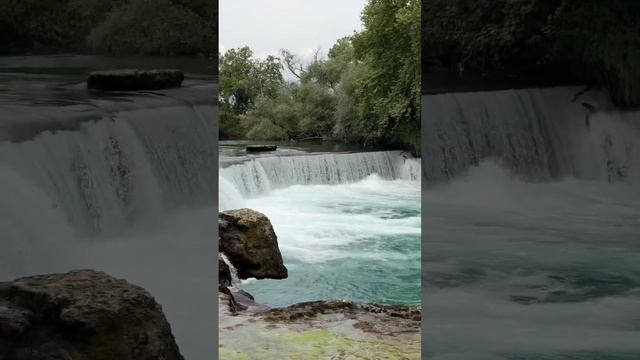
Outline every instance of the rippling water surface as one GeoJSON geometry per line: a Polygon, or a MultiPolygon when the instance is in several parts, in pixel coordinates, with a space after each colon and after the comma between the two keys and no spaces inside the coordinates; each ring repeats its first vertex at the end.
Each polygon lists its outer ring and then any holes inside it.
{"type": "Polygon", "coordinates": [[[621,360],[640,359],[640,187],[632,184],[576,180],[569,180],[547,183],[530,183],[514,180],[507,172],[489,161],[449,184],[425,190],[425,208],[423,272],[425,339],[424,354],[430,359],[532,359],[621,360]]]}
{"type": "Polygon", "coordinates": [[[329,299],[348,299],[359,303],[420,304],[420,199],[419,160],[407,159],[399,152],[292,154],[283,149],[270,157],[266,155],[221,169],[220,201],[222,210],[245,207],[260,211],[269,217],[274,227],[289,275],[286,280],[246,280],[242,286],[260,302],[272,306],[286,306],[298,302],[329,299]]]}

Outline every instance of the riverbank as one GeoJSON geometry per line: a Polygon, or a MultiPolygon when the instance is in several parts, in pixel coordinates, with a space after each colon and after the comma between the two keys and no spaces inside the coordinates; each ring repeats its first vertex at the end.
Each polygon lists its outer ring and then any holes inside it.
{"type": "MultiPolygon", "coordinates": [[[[287,277],[287,269],[284,269],[276,236],[268,219],[260,213],[247,209],[221,213],[219,219],[220,245],[219,249],[225,260],[220,260],[219,283],[221,287],[218,295],[219,305],[219,357],[226,359],[337,359],[353,357],[383,359],[420,359],[420,324],[421,306],[388,306],[372,304],[358,305],[350,301],[338,300],[325,300],[301,303],[285,307],[270,308],[254,301],[254,297],[238,288],[242,279],[251,276],[273,278],[287,277]],[[236,268],[234,264],[243,264],[236,268]]],[[[289,292],[297,292],[292,287],[289,292]]]]}
{"type": "Polygon", "coordinates": [[[349,302],[325,301],[312,304],[298,304],[291,307],[276,309],[258,314],[232,312],[229,307],[229,296],[219,292],[219,358],[232,360],[249,359],[338,359],[359,358],[382,359],[420,359],[421,348],[420,321],[411,317],[419,315],[419,310],[394,311],[390,309],[371,305],[363,308],[356,306],[349,302]]]}

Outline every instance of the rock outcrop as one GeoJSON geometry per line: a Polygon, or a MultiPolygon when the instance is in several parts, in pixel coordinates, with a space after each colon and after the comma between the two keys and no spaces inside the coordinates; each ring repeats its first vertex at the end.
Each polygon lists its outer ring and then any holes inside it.
{"type": "Polygon", "coordinates": [[[239,209],[219,213],[218,221],[219,225],[219,251],[224,253],[237,270],[239,278],[244,279],[250,278],[263,279],[267,278],[276,279],[282,279],[287,278],[288,272],[284,264],[278,245],[276,234],[268,218],[262,213],[249,209],[239,209]]]}
{"type": "Polygon", "coordinates": [[[376,359],[419,359],[421,352],[420,338],[421,306],[392,306],[372,304],[361,305],[342,300],[323,300],[295,304],[288,307],[271,309],[256,302],[253,296],[232,284],[231,276],[234,271],[242,278],[253,277],[260,278],[282,278],[287,276],[287,270],[283,264],[274,230],[266,216],[249,208],[219,213],[220,250],[235,269],[230,269],[226,261],[219,259],[219,280],[221,285],[219,289],[219,357],[225,359],[238,359],[251,358],[256,354],[265,359],[299,358],[312,360],[365,358],[376,359]]]}
{"type": "Polygon", "coordinates": [[[222,290],[230,286],[231,286],[232,280],[231,272],[229,267],[220,256],[218,260],[219,261],[218,276],[218,282],[219,290],[223,291],[222,290]]]}
{"type": "Polygon", "coordinates": [[[79,270],[61,274],[44,275],[21,278],[11,282],[0,283],[0,360],[52,360],[56,359],[91,360],[183,360],[160,305],[144,289],[103,273],[90,270],[79,270]]]}
{"type": "Polygon", "coordinates": [[[249,145],[245,148],[247,152],[265,152],[274,151],[278,148],[277,147],[276,145],[249,145]]]}
{"type": "Polygon", "coordinates": [[[319,301],[296,304],[285,308],[272,309],[259,312],[244,311],[236,312],[228,305],[231,301],[229,294],[219,293],[219,350],[220,358],[251,358],[255,353],[266,359],[283,359],[288,358],[316,360],[327,359],[404,359],[419,360],[421,355],[420,306],[410,306],[358,305],[348,301],[334,300],[319,301]]]}
{"type": "Polygon", "coordinates": [[[180,87],[184,79],[184,75],[182,71],[173,69],[155,70],[145,70],[123,69],[121,70],[99,71],[90,73],[87,82],[88,88],[106,91],[125,91],[148,90],[157,90],[169,88],[180,87]]]}

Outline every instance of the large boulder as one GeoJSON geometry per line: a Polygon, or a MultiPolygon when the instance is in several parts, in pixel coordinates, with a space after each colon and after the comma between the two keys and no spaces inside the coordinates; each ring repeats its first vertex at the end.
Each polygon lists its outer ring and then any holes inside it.
{"type": "Polygon", "coordinates": [[[148,90],[156,90],[168,88],[179,87],[184,79],[184,75],[182,71],[173,69],[151,70],[122,69],[121,70],[98,71],[90,73],[87,82],[87,88],[108,91],[125,91],[148,90]]]}
{"type": "Polygon", "coordinates": [[[90,270],[78,270],[67,273],[26,277],[10,282],[0,283],[0,360],[47,360],[62,359],[85,360],[157,360],[183,360],[160,305],[144,289],[103,273],[90,270]]]}
{"type": "Polygon", "coordinates": [[[277,237],[269,220],[264,214],[250,209],[239,209],[219,213],[219,251],[225,254],[231,263],[236,268],[239,278],[244,279],[251,278],[262,279],[266,278],[283,279],[289,275],[285,266],[278,246],[277,237]]]}

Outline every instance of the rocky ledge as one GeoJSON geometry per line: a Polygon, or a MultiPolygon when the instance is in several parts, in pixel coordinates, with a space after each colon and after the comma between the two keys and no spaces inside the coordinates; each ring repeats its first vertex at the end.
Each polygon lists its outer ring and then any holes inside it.
{"type": "Polygon", "coordinates": [[[420,359],[420,336],[421,306],[392,306],[373,304],[359,305],[349,301],[337,300],[326,300],[301,303],[283,308],[270,308],[261,304],[252,296],[238,287],[239,280],[253,277],[282,279],[288,275],[282,259],[273,227],[265,215],[249,209],[242,209],[219,213],[219,248],[221,255],[219,262],[219,342],[219,357],[225,359],[322,359],[420,359]]]}
{"type": "Polygon", "coordinates": [[[106,91],[125,91],[148,90],[157,90],[169,88],[180,87],[184,79],[184,75],[182,71],[173,69],[153,70],[120,69],[122,70],[97,71],[90,73],[87,80],[87,88],[106,91]]]}
{"type": "Polygon", "coordinates": [[[277,150],[277,146],[275,145],[247,145],[245,149],[247,150],[245,151],[249,153],[258,152],[268,152],[277,150]]]}
{"type": "Polygon", "coordinates": [[[0,360],[111,360],[115,359],[126,360],[183,360],[160,305],[144,289],[103,273],[90,270],[77,270],[66,273],[21,278],[11,282],[0,283],[0,360]]]}

